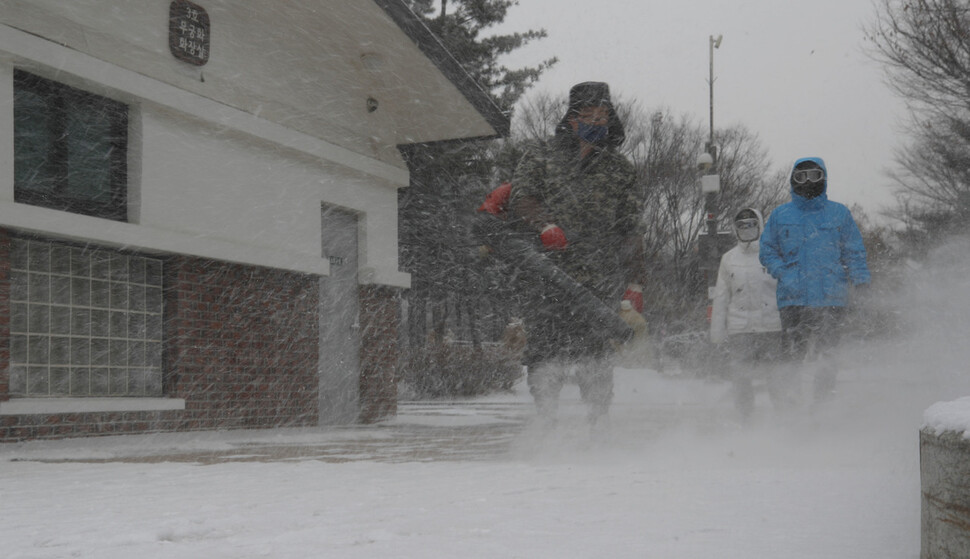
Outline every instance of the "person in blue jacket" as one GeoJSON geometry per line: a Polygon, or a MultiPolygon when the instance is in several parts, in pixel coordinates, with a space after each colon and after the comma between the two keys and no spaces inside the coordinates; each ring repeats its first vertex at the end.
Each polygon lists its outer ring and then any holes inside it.
{"type": "Polygon", "coordinates": [[[834,394],[837,372],[829,354],[839,338],[850,295],[850,287],[867,287],[871,280],[866,261],[866,251],[860,231],[850,211],[845,205],[829,200],[827,196],[828,174],[823,159],[815,157],[796,159],[790,177],[792,201],[778,207],[770,214],[760,241],[759,259],[770,275],[777,279],[776,297],[782,324],[783,342],[791,358],[809,361],[818,358],[814,388],[815,402],[821,402],[834,394]]]}

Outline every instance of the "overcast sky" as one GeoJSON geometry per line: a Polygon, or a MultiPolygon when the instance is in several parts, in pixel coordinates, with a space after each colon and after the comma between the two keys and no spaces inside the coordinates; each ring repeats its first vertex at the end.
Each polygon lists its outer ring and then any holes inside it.
{"type": "Polygon", "coordinates": [[[873,20],[874,8],[869,0],[734,0],[727,2],[716,0],[523,0],[511,9],[499,33],[545,27],[548,37],[518,51],[502,62],[511,67],[529,66],[556,55],[561,61],[542,78],[534,90],[563,95],[573,83],[590,80],[607,81],[615,95],[638,100],[646,109],[669,108],[676,114],[691,113],[706,127],[708,122],[709,36],[723,35],[722,45],[714,53],[714,127],[743,124],[758,134],[777,166],[786,167],[798,156],[819,156],[826,160],[830,175],[829,198],[846,204],[859,203],[872,217],[893,201],[891,184],[884,172],[892,166],[892,150],[906,143],[901,131],[906,116],[902,102],[885,86],[883,68],[865,54],[866,42],[863,27],[873,20]]]}

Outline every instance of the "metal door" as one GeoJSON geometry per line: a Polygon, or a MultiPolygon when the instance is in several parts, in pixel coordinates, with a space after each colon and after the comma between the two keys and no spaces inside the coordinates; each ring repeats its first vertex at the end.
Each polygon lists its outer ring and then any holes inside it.
{"type": "Polygon", "coordinates": [[[322,243],[323,255],[330,261],[330,276],[321,278],[320,285],[320,322],[319,415],[321,424],[347,424],[356,421],[359,409],[359,325],[357,259],[358,243],[357,216],[352,212],[324,205],[322,212],[322,243]]]}

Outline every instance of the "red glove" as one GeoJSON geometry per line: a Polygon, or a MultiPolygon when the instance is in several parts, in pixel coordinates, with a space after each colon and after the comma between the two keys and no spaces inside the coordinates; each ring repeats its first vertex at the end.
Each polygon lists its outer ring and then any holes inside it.
{"type": "Polygon", "coordinates": [[[643,299],[642,286],[635,283],[629,283],[621,300],[629,301],[634,309],[639,313],[643,313],[643,299]]]}
{"type": "Polygon", "coordinates": [[[544,227],[540,235],[540,239],[545,249],[550,250],[565,250],[568,244],[566,236],[562,229],[554,224],[549,224],[544,227]]]}
{"type": "Polygon", "coordinates": [[[507,182],[503,183],[487,195],[485,200],[478,209],[479,212],[485,212],[497,216],[503,215],[507,209],[510,198],[512,185],[507,182]]]}

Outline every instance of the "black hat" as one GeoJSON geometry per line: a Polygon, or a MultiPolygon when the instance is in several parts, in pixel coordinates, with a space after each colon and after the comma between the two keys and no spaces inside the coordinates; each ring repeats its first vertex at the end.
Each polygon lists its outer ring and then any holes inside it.
{"type": "Polygon", "coordinates": [[[570,89],[569,96],[569,109],[572,111],[577,111],[585,107],[596,106],[601,106],[612,107],[609,88],[608,84],[603,82],[594,82],[590,81],[577,84],[570,89]]]}
{"type": "Polygon", "coordinates": [[[625,140],[625,133],[623,125],[612,103],[608,83],[590,81],[577,84],[570,89],[568,110],[556,128],[555,133],[561,145],[571,145],[577,142],[568,121],[581,109],[592,106],[602,106],[607,107],[609,111],[608,134],[604,140],[605,145],[617,147],[625,140]]]}

